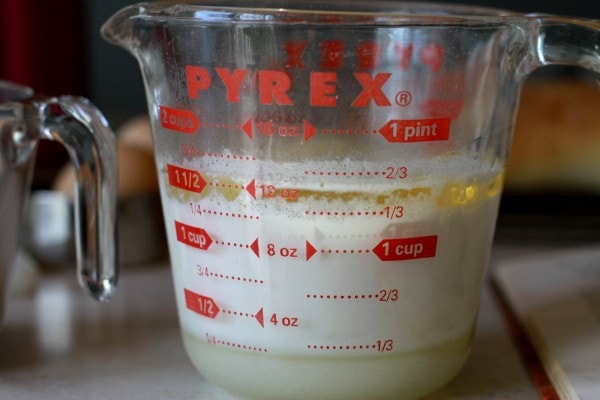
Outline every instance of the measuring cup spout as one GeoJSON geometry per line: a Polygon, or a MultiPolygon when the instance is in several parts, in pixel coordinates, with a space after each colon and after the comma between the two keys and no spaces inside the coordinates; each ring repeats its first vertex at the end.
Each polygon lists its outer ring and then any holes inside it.
{"type": "Polygon", "coordinates": [[[531,25],[529,29],[531,51],[523,64],[521,72],[526,75],[538,67],[546,65],[559,64],[576,66],[600,73],[600,21],[586,20],[574,18],[556,16],[532,15],[528,16],[531,25]]]}
{"type": "Polygon", "coordinates": [[[103,24],[101,28],[101,34],[103,38],[109,42],[125,49],[132,53],[134,53],[136,46],[134,39],[134,30],[136,17],[143,13],[146,7],[146,3],[140,3],[140,4],[129,6],[119,11],[103,24]]]}

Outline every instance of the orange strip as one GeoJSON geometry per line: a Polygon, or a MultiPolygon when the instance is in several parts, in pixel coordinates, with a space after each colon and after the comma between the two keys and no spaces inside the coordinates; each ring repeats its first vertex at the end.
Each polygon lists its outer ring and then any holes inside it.
{"type": "Polygon", "coordinates": [[[507,322],[510,333],[514,343],[518,350],[521,358],[530,377],[540,396],[540,400],[561,400],[554,386],[549,378],[524,329],[510,308],[506,300],[496,284],[492,282],[492,289],[500,309],[507,322]]]}

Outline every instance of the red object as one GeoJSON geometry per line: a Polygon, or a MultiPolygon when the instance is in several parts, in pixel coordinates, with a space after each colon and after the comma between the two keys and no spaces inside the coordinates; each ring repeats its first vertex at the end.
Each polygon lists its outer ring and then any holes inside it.
{"type": "Polygon", "coordinates": [[[63,0],[50,2],[29,0],[0,0],[0,78],[30,86],[37,92],[52,95],[72,94],[81,95],[85,90],[85,67],[84,46],[82,30],[82,15],[80,2],[73,0],[63,0]]]}
{"type": "MultiPolygon", "coordinates": [[[[10,81],[32,87],[38,94],[47,96],[72,95],[86,95],[86,62],[83,29],[82,2],[77,0],[40,1],[36,0],[0,0],[0,79],[10,81]]],[[[54,142],[40,141],[33,183],[33,188],[48,188],[62,166],[68,158],[62,146],[54,142]]]]}

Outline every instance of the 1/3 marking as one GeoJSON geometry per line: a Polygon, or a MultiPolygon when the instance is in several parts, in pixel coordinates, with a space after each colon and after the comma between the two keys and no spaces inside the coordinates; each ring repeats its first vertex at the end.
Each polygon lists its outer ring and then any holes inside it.
{"type": "Polygon", "coordinates": [[[390,352],[393,350],[393,346],[394,344],[392,339],[387,339],[383,340],[377,340],[376,345],[377,351],[380,352],[390,352]]]}

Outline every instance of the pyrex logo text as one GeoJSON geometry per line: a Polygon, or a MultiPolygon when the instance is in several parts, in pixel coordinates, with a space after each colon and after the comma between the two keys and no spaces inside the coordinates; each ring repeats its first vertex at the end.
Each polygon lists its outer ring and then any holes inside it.
{"type": "MultiPolygon", "coordinates": [[[[225,89],[228,102],[239,103],[248,87],[256,88],[259,103],[265,105],[294,106],[294,98],[289,94],[295,90],[292,74],[288,73],[291,69],[302,69],[307,67],[303,57],[307,52],[320,51],[320,71],[314,70],[308,72],[309,85],[308,96],[309,105],[313,107],[337,107],[339,98],[338,87],[338,70],[345,66],[344,42],[337,40],[326,40],[317,44],[318,49],[307,48],[308,42],[285,42],[283,52],[286,56],[286,60],[281,69],[272,68],[253,71],[241,68],[231,69],[220,67],[209,69],[203,66],[186,65],[186,76],[187,92],[190,99],[199,99],[202,92],[209,90],[217,80],[225,89]]],[[[391,106],[392,103],[383,89],[392,76],[392,72],[366,72],[378,67],[380,58],[380,50],[378,44],[374,42],[360,43],[355,50],[353,67],[354,71],[352,76],[361,89],[351,100],[351,107],[365,107],[372,104],[381,107],[391,106]]],[[[416,52],[413,44],[392,44],[391,51],[386,51],[386,62],[394,65],[394,71],[406,70],[416,60],[432,72],[437,72],[441,67],[443,56],[443,49],[437,45],[425,45],[416,52]]]]}
{"type": "MultiPolygon", "coordinates": [[[[276,104],[282,106],[293,106],[294,102],[288,93],[292,87],[292,81],[288,73],[278,70],[257,70],[258,98],[261,105],[276,104]]],[[[362,87],[361,92],[353,99],[352,107],[365,107],[372,101],[378,106],[390,106],[391,102],[384,93],[382,88],[392,74],[380,72],[373,76],[365,72],[354,72],[354,77],[362,87]]],[[[335,107],[338,101],[337,90],[337,72],[311,71],[309,81],[309,105],[315,107],[335,107]]],[[[240,89],[249,72],[245,69],[237,69],[231,70],[224,68],[215,68],[215,72],[225,87],[228,102],[235,103],[240,102],[240,89]]],[[[197,99],[202,91],[208,90],[212,85],[212,78],[209,70],[199,66],[186,66],[186,76],[188,95],[190,99],[197,99]]]]}

